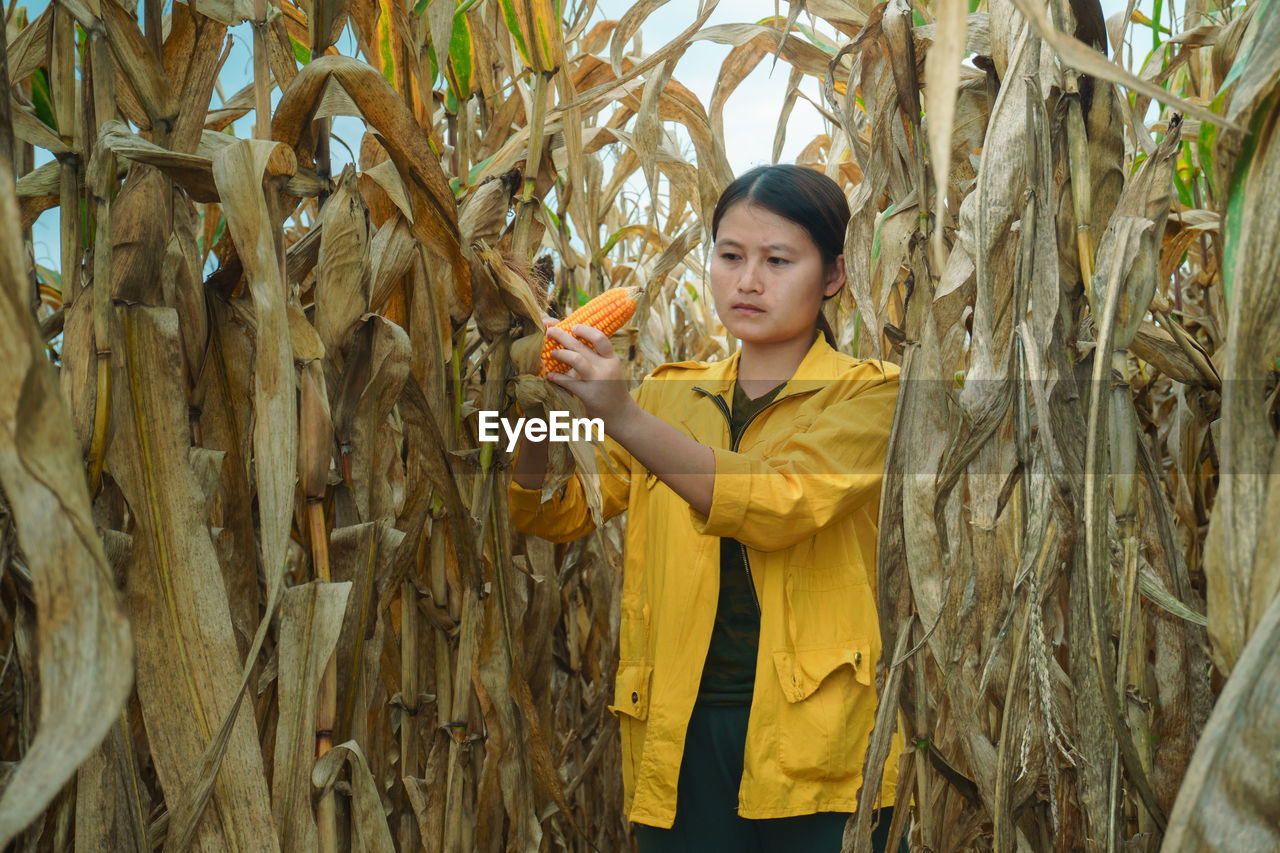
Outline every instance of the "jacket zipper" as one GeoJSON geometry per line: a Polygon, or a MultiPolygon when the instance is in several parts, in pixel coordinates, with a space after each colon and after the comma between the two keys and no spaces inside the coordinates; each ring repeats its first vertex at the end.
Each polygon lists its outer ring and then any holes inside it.
{"type": "MultiPolygon", "coordinates": [[[[724,417],[729,428],[731,440],[731,450],[736,452],[741,439],[746,433],[748,427],[758,416],[783,400],[813,392],[809,391],[798,392],[777,398],[751,416],[743,425],[741,430],[735,438],[733,435],[731,411],[721,396],[714,394],[703,388],[695,386],[692,390],[701,392],[713,400],[724,417]]],[[[758,615],[762,615],[762,609],[754,584],[747,552],[745,545],[739,541],[735,540],[740,548],[748,584],[758,615]]]]}

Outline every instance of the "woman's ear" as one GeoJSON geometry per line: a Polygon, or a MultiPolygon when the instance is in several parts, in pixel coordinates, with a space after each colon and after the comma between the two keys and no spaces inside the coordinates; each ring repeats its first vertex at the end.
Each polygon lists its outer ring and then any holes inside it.
{"type": "Polygon", "coordinates": [[[842,288],[846,281],[845,258],[842,254],[837,256],[833,263],[829,266],[823,292],[824,300],[833,296],[842,288]]]}

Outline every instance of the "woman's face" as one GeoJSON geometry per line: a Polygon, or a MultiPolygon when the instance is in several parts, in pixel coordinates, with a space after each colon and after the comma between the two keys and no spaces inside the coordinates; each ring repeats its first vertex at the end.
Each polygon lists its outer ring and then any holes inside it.
{"type": "Polygon", "coordinates": [[[748,201],[733,204],[721,218],[712,255],[710,277],[717,313],[729,331],[746,344],[782,344],[801,339],[811,343],[817,315],[824,296],[836,293],[844,282],[844,258],[840,255],[830,271],[825,270],[819,250],[804,227],[748,201]]]}

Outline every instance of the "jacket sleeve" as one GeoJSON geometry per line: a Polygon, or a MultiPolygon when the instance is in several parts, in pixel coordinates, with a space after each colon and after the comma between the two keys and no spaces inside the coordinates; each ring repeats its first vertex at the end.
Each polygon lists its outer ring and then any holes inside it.
{"type": "MultiPolygon", "coordinates": [[[[512,524],[519,530],[555,542],[568,542],[585,535],[596,528],[588,507],[582,473],[575,471],[574,475],[545,502],[541,502],[541,489],[526,489],[510,479],[508,489],[509,510],[512,524]]],[[[602,443],[595,447],[596,465],[602,500],[603,519],[607,520],[627,509],[633,464],[632,455],[606,434],[602,443]]],[[[637,401],[642,385],[630,392],[637,401]]]]}
{"type": "Polygon", "coordinates": [[[690,507],[691,522],[698,533],[736,539],[755,550],[772,551],[790,547],[879,496],[899,384],[896,373],[883,381],[868,382],[860,391],[825,409],[806,431],[796,434],[767,459],[714,447],[715,474],[711,506],[705,515],[690,507]]]}

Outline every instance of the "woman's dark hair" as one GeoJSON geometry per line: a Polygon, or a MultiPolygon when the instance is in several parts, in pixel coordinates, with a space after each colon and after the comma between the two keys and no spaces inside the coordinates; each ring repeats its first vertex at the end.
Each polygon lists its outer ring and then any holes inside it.
{"type": "MultiPolygon", "coordinates": [[[[846,197],[837,183],[822,173],[809,168],[787,164],[755,167],[735,179],[720,196],[713,213],[711,233],[714,241],[722,217],[736,202],[745,201],[755,204],[804,228],[818,249],[827,270],[843,252],[850,211],[846,197]]],[[[816,323],[831,346],[836,347],[835,335],[820,310],[816,323]]]]}

